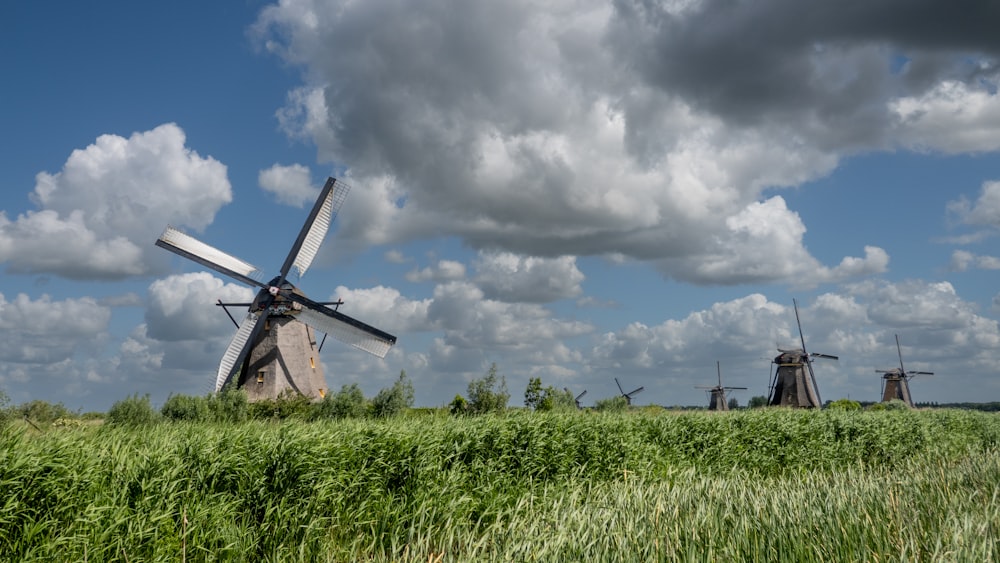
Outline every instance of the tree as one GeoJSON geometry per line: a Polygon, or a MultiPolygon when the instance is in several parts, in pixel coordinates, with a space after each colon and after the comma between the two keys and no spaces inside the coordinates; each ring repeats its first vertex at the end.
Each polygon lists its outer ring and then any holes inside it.
{"type": "Polygon", "coordinates": [[[165,418],[172,421],[207,421],[211,419],[211,411],[210,400],[206,397],[191,396],[179,394],[175,395],[171,394],[160,409],[160,414],[165,418]]]}
{"type": "Polygon", "coordinates": [[[599,400],[595,402],[593,410],[609,412],[618,412],[625,411],[628,407],[628,400],[623,396],[619,395],[613,397],[599,400]]]}
{"type": "Polygon", "coordinates": [[[755,396],[751,397],[747,405],[749,409],[756,408],[766,407],[768,404],[768,398],[764,396],[755,396]]]}
{"type": "Polygon", "coordinates": [[[133,426],[150,424],[156,421],[158,414],[151,405],[149,395],[146,395],[140,398],[137,394],[130,397],[115,402],[108,411],[105,422],[112,425],[122,425],[133,426]]]}
{"type": "Polygon", "coordinates": [[[326,395],[323,400],[315,404],[311,419],[318,419],[331,418],[335,419],[352,418],[361,418],[367,413],[368,405],[361,389],[357,384],[353,383],[349,385],[343,385],[339,392],[326,395]]]}
{"type": "Polygon", "coordinates": [[[530,408],[536,411],[566,410],[575,409],[575,398],[569,390],[559,390],[550,385],[542,388],[542,383],[540,377],[529,378],[529,382],[525,392],[525,405],[530,408]]]}
{"type": "Polygon", "coordinates": [[[490,412],[501,412],[505,410],[510,397],[507,388],[505,378],[501,376],[498,379],[498,368],[494,361],[485,376],[479,379],[474,379],[469,383],[467,392],[468,398],[468,413],[473,414],[482,414],[490,412]]]}
{"type": "Polygon", "coordinates": [[[727,405],[729,410],[735,410],[739,408],[739,403],[737,398],[733,397],[728,400],[727,405]]]}
{"type": "Polygon", "coordinates": [[[468,403],[464,397],[457,393],[456,395],[449,405],[449,412],[453,415],[463,415],[468,413],[468,403]]]}
{"type": "Polygon", "coordinates": [[[405,370],[401,370],[399,377],[392,387],[383,389],[371,400],[371,412],[374,417],[379,418],[386,418],[394,416],[401,413],[406,409],[412,406],[414,399],[414,390],[412,384],[406,376],[405,370]]]}
{"type": "Polygon", "coordinates": [[[542,400],[542,385],[540,377],[532,377],[529,380],[524,396],[524,402],[525,406],[534,410],[538,410],[542,400]]]}

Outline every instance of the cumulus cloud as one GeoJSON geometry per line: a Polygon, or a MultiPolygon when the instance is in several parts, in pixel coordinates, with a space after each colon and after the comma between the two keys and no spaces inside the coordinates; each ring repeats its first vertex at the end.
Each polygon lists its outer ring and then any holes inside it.
{"type": "Polygon", "coordinates": [[[995,13],[989,2],[974,2],[959,11],[931,2],[881,2],[849,11],[835,4],[805,8],[792,0],[772,0],[737,6],[718,0],[664,3],[570,1],[558,3],[424,2],[417,9],[386,0],[358,3],[296,0],[264,8],[253,31],[262,46],[303,70],[309,81],[290,93],[279,118],[288,135],[313,140],[322,159],[350,164],[349,176],[367,188],[341,226],[346,249],[433,236],[456,236],[476,249],[539,257],[615,255],[654,263],[666,276],[704,285],[778,281],[820,283],[884,272],[889,255],[871,244],[863,257],[846,256],[839,264],[822,265],[806,250],[801,219],[772,191],[824,177],[848,154],[901,147],[948,152],[996,150],[1000,131],[996,34],[982,23],[995,13]]]}
{"type": "Polygon", "coordinates": [[[110,134],[99,136],[91,146],[72,152],[59,173],[39,172],[31,198],[39,209],[25,213],[12,220],[0,212],[0,262],[6,263],[8,272],[56,275],[73,279],[118,279],[164,271],[168,256],[151,245],[167,223],[199,230],[210,224],[219,208],[231,200],[231,188],[226,176],[226,167],[210,157],[202,157],[186,146],[184,132],[175,124],[165,124],[149,131],[135,133],[128,138],[110,134]]]}
{"type": "MultiPolygon", "coordinates": [[[[152,282],[148,289],[149,304],[145,314],[147,337],[164,341],[204,340],[212,338],[231,337],[235,329],[231,321],[216,303],[219,299],[224,303],[248,303],[253,299],[255,291],[240,285],[225,282],[209,273],[200,272],[172,276],[152,282]]],[[[245,308],[237,308],[231,313],[239,320],[245,313],[245,308]]]]}
{"type": "Polygon", "coordinates": [[[258,181],[262,189],[274,195],[279,202],[288,205],[301,208],[308,204],[312,204],[319,195],[319,190],[312,186],[309,169],[303,165],[297,164],[286,166],[275,164],[270,169],[262,170],[259,174],[258,181]]]}
{"type": "Polygon", "coordinates": [[[88,347],[93,347],[107,338],[107,330],[111,315],[110,309],[97,303],[95,299],[89,297],[60,300],[54,300],[46,294],[36,299],[22,293],[9,301],[0,293],[0,337],[4,342],[0,355],[4,362],[38,364],[54,364],[71,358],[78,351],[86,352],[88,347]]]}
{"type": "Polygon", "coordinates": [[[960,272],[972,269],[995,270],[1000,270],[1000,258],[986,255],[979,255],[963,250],[954,250],[949,265],[949,270],[960,272]]]}
{"type": "Polygon", "coordinates": [[[405,276],[408,281],[415,282],[435,281],[438,282],[463,279],[466,273],[465,269],[465,265],[460,262],[449,260],[441,260],[434,266],[408,272],[405,276]]]}
{"type": "Polygon", "coordinates": [[[960,222],[965,224],[1000,228],[1000,182],[990,181],[982,185],[979,196],[974,203],[963,197],[947,203],[947,211],[960,222]]]}
{"type": "Polygon", "coordinates": [[[544,303],[581,295],[584,276],[577,267],[575,257],[544,258],[520,256],[510,253],[481,252],[477,262],[475,282],[483,291],[486,298],[510,302],[544,303]]]}

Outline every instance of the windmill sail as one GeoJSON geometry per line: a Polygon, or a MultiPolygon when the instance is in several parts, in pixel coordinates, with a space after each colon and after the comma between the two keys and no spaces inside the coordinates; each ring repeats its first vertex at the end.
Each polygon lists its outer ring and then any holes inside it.
{"type": "Polygon", "coordinates": [[[244,358],[250,337],[261,316],[253,313],[248,313],[230,343],[221,361],[218,369],[215,387],[217,393],[230,381],[232,376],[244,358]]]}
{"type": "Polygon", "coordinates": [[[261,271],[254,266],[242,260],[202,242],[172,227],[168,226],[155,244],[216,271],[242,281],[250,286],[265,287],[259,280],[261,271]]]}
{"type": "Polygon", "coordinates": [[[221,361],[216,376],[216,392],[236,377],[239,386],[247,391],[249,400],[274,399],[289,391],[317,399],[325,395],[326,385],[321,364],[318,360],[319,349],[313,329],[320,330],[350,345],[383,358],[396,341],[396,337],[307,298],[285,278],[293,266],[301,278],[312,262],[350,187],[329,178],[285,259],[279,274],[266,284],[259,281],[260,271],[252,265],[168,226],[156,245],[260,290],[249,307],[247,315],[240,324],[221,361]]]}

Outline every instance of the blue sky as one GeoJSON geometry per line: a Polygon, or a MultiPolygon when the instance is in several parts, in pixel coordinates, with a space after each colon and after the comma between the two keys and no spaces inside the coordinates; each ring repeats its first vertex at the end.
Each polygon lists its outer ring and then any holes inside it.
{"type": "Polygon", "coordinates": [[[345,299],[344,312],[398,336],[398,344],[383,361],[332,341],[322,351],[330,388],[356,382],[371,396],[406,369],[420,405],[443,405],[496,362],[517,405],[529,378],[588,394],[584,403],[617,394],[614,376],[630,387],[645,386],[635,404],[708,404],[703,391],[720,360],[725,383],[749,388],[736,398],[767,394],[771,357],[799,342],[791,300],[797,298],[809,349],[841,357],[815,364],[822,399],[878,400],[878,369],[896,365],[894,334],[899,334],[908,368],[937,373],[911,384],[915,401],[1000,401],[1000,259],[996,241],[1000,226],[1000,41],[986,23],[1000,17],[991,2],[865,2],[850,10],[842,3],[679,1],[654,6],[631,2],[328,2],[292,0],[278,3],[14,3],[0,8],[4,204],[0,210],[0,339],[0,387],[17,403],[39,398],[86,410],[104,410],[124,396],[149,393],[157,405],[172,393],[201,394],[209,390],[233,326],[213,302],[250,296],[250,290],[152,246],[168,222],[269,272],[276,272],[327,175],[345,179],[353,188],[313,267],[298,285],[314,300],[345,299]]]}

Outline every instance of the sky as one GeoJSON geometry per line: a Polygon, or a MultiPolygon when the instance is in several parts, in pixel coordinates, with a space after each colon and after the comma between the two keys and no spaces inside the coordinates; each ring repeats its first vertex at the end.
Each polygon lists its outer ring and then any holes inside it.
{"type": "Polygon", "coordinates": [[[235,326],[215,302],[247,300],[254,290],[153,245],[168,224],[276,275],[328,175],[352,188],[312,267],[296,284],[315,301],[343,299],[341,311],[399,338],[384,360],[329,340],[321,355],[330,389],[356,383],[371,397],[406,371],[419,406],[443,406],[495,364],[517,406],[530,377],[584,396],[584,406],[639,386],[633,405],[704,405],[718,366],[740,403],[767,393],[777,349],[799,347],[795,299],[808,351],[840,356],[813,363],[821,399],[880,400],[881,379],[875,370],[897,367],[896,334],[907,369],[935,372],[910,382],[915,402],[1000,401],[1000,33],[1000,5],[991,0],[673,1],[312,0],[140,3],[117,0],[88,3],[43,0],[0,5],[0,171],[0,341],[0,389],[16,404],[38,399],[85,411],[103,411],[124,397],[148,394],[156,406],[172,394],[207,394],[235,326]]]}

